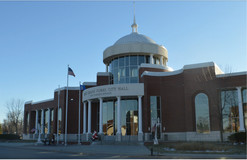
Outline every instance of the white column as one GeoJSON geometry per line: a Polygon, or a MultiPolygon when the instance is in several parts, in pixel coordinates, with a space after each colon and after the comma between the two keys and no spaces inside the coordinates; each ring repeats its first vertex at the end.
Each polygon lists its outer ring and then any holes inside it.
{"type": "Polygon", "coordinates": [[[142,130],[142,96],[138,96],[138,133],[143,133],[142,130]]]}
{"type": "Polygon", "coordinates": [[[161,56],[160,59],[160,65],[163,65],[163,56],[161,56]]]}
{"type": "Polygon", "coordinates": [[[87,118],[86,113],[86,106],[87,102],[85,101],[83,104],[83,134],[86,134],[86,116],[87,118]]]}
{"type": "Polygon", "coordinates": [[[243,109],[242,98],[241,87],[237,87],[238,97],[238,102],[239,116],[239,121],[240,127],[239,131],[245,131],[244,124],[243,109]]]}
{"type": "Polygon", "coordinates": [[[106,64],[106,72],[108,72],[108,64],[106,64]]]}
{"type": "Polygon", "coordinates": [[[99,98],[100,102],[100,109],[99,122],[99,134],[102,134],[103,132],[103,99],[101,98],[99,98]]]}
{"type": "Polygon", "coordinates": [[[138,141],[143,141],[143,137],[142,124],[142,96],[138,96],[138,141]]]}
{"type": "Polygon", "coordinates": [[[42,109],[41,116],[41,134],[44,134],[44,109],[42,109]]]}
{"type": "Polygon", "coordinates": [[[117,141],[121,141],[121,98],[119,95],[117,98],[117,130],[116,139],[117,141]]]}
{"type": "Polygon", "coordinates": [[[88,132],[86,133],[90,134],[91,132],[91,100],[88,100],[88,132]]]}
{"type": "Polygon", "coordinates": [[[51,122],[51,114],[50,116],[51,112],[49,107],[48,109],[48,133],[46,134],[50,134],[50,132],[51,126],[50,128],[51,122]]]}
{"type": "Polygon", "coordinates": [[[150,64],[154,64],[153,54],[150,54],[150,64]]]}
{"type": "Polygon", "coordinates": [[[38,110],[36,110],[36,116],[35,129],[35,134],[38,134],[38,110]]]}

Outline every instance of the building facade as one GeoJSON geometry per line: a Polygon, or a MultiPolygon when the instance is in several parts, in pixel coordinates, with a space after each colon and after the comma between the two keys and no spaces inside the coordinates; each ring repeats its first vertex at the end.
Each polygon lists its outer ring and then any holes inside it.
{"type": "MultiPolygon", "coordinates": [[[[216,64],[212,62],[185,65],[182,69],[174,71],[173,69],[167,66],[168,56],[167,49],[163,46],[158,44],[150,38],[137,32],[137,25],[134,20],[132,27],[132,33],[121,38],[113,45],[105,49],[103,56],[103,61],[106,67],[106,71],[97,73],[97,82],[84,82],[82,87],[68,87],[67,137],[67,142],[88,141],[93,131],[97,131],[102,137],[102,141],[138,141],[140,142],[152,140],[156,128],[158,139],[168,141],[214,141],[227,140],[227,136],[232,133],[246,130],[247,123],[246,80],[247,72],[240,72],[224,74],[216,64]]],[[[65,140],[66,126],[66,93],[67,87],[54,90],[54,97],[48,100],[37,102],[30,101],[25,103],[24,120],[24,139],[37,139],[40,133],[42,138],[53,134],[61,143],[65,140]]]]}

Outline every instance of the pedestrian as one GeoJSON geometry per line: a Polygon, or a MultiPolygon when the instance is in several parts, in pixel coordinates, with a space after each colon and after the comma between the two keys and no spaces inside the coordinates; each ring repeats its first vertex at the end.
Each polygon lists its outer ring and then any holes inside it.
{"type": "Polygon", "coordinates": [[[94,141],[98,139],[97,131],[95,129],[94,132],[92,136],[92,141],[94,141]]]}

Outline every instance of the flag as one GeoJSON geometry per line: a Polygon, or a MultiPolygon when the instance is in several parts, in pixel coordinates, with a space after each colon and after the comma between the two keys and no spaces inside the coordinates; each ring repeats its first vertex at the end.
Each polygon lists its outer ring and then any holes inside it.
{"type": "Polygon", "coordinates": [[[68,75],[74,76],[75,78],[75,75],[73,71],[69,66],[68,69],[68,75]]]}
{"type": "Polygon", "coordinates": [[[86,86],[84,85],[80,85],[80,90],[85,90],[86,88],[86,86]]]}

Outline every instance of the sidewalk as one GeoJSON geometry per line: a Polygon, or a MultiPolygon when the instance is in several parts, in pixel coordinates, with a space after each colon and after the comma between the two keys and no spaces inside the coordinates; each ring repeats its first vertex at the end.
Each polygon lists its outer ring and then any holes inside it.
{"type": "Polygon", "coordinates": [[[246,155],[242,154],[220,154],[202,153],[171,153],[159,153],[161,154],[154,153],[153,158],[162,159],[193,159],[245,159],[247,158],[246,155]]]}
{"type": "Polygon", "coordinates": [[[65,152],[89,154],[96,154],[94,153],[101,154],[109,154],[128,155],[150,155],[150,151],[144,146],[136,145],[68,145],[66,146],[61,145],[57,146],[35,146],[35,148],[50,150],[53,150],[65,152]]]}
{"type": "Polygon", "coordinates": [[[65,145],[35,145],[35,143],[4,143],[0,142],[0,146],[8,147],[13,148],[22,148],[32,150],[50,151],[57,152],[69,153],[85,155],[106,155],[119,156],[133,158],[138,158],[145,159],[143,158],[162,159],[181,159],[179,158],[188,159],[212,159],[210,158],[216,159],[220,159],[224,158],[225,159],[229,158],[234,159],[246,159],[246,155],[242,154],[211,154],[187,153],[158,153],[154,152],[152,157],[149,149],[148,149],[143,145],[114,145],[108,144],[110,145],[102,144],[104,145],[99,144],[91,145],[76,145],[78,144],[63,146],[65,145]]]}

